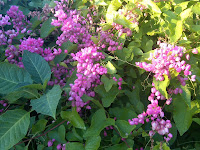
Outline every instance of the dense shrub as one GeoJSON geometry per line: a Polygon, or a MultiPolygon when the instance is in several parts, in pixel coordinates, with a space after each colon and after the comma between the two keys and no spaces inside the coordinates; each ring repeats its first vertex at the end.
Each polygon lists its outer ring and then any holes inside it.
{"type": "Polygon", "coordinates": [[[149,0],[43,0],[0,0],[0,122],[0,149],[5,150],[9,149],[14,150],[28,149],[49,150],[53,149],[72,150],[95,150],[99,149],[112,150],[139,150],[200,149],[200,127],[200,120],[199,116],[200,108],[199,94],[200,72],[199,65],[200,39],[200,3],[196,0],[171,0],[167,1],[163,0],[154,1],[149,0]]]}

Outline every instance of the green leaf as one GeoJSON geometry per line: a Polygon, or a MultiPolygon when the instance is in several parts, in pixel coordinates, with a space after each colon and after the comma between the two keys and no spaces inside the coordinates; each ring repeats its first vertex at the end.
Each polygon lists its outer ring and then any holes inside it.
{"type": "Polygon", "coordinates": [[[180,16],[182,21],[188,18],[191,13],[192,10],[193,9],[189,8],[180,13],[180,16]]]}
{"type": "Polygon", "coordinates": [[[125,90],[125,93],[128,97],[130,102],[133,106],[136,112],[138,113],[142,113],[144,110],[144,106],[142,102],[140,100],[139,89],[135,88],[137,89],[135,89],[131,92],[132,91],[125,90]]]}
{"type": "Polygon", "coordinates": [[[41,38],[45,38],[53,31],[58,27],[56,27],[51,25],[52,19],[54,19],[54,17],[51,17],[43,23],[41,28],[40,31],[40,36],[41,38]]]}
{"type": "Polygon", "coordinates": [[[12,92],[17,89],[20,88],[18,85],[26,83],[31,84],[33,82],[30,76],[24,69],[20,68],[15,65],[10,64],[6,63],[0,63],[0,93],[2,94],[6,94],[12,92]]]}
{"type": "Polygon", "coordinates": [[[151,0],[143,0],[142,3],[144,5],[149,8],[152,12],[157,13],[161,13],[161,11],[157,5],[156,4],[156,3],[151,0]]]}
{"type": "Polygon", "coordinates": [[[66,150],[85,150],[84,145],[82,143],[76,142],[70,142],[66,144],[66,150]]]}
{"type": "Polygon", "coordinates": [[[30,21],[32,24],[31,28],[32,26],[32,30],[33,30],[38,26],[40,25],[42,21],[37,18],[39,17],[36,16],[32,18],[31,19],[30,21]]]}
{"type": "Polygon", "coordinates": [[[98,150],[99,146],[100,146],[101,138],[100,136],[95,136],[97,137],[89,137],[86,141],[85,150],[98,150]]]}
{"type": "Polygon", "coordinates": [[[91,39],[94,43],[94,44],[98,44],[99,40],[94,36],[92,36],[91,39]]]}
{"type": "Polygon", "coordinates": [[[23,138],[26,134],[27,133],[30,122],[30,113],[23,110],[19,110],[17,109],[15,110],[10,110],[0,116],[0,122],[1,126],[0,131],[0,149],[3,150],[9,149],[11,148],[23,138]]]}
{"type": "Polygon", "coordinates": [[[59,101],[61,97],[61,92],[62,92],[59,85],[55,85],[47,94],[45,94],[39,98],[37,99],[31,100],[31,105],[33,110],[34,109],[37,113],[41,113],[42,114],[52,116],[55,120],[56,118],[56,109],[59,101]]]}
{"type": "Polygon", "coordinates": [[[162,81],[156,80],[155,76],[153,79],[153,83],[155,84],[155,88],[164,96],[165,96],[166,100],[167,98],[168,100],[169,96],[166,89],[170,83],[170,81],[167,75],[164,75],[164,79],[165,77],[164,81],[162,81]]]}
{"type": "Polygon", "coordinates": [[[124,108],[114,107],[115,108],[110,108],[109,111],[110,115],[112,115],[118,119],[121,120],[126,120],[131,119],[137,117],[137,115],[132,109],[128,108],[124,108]]]}
{"type": "Polygon", "coordinates": [[[109,61],[108,62],[106,65],[108,75],[109,74],[113,74],[117,73],[117,71],[113,64],[109,61]]]}
{"type": "Polygon", "coordinates": [[[117,120],[116,122],[116,126],[122,138],[127,138],[128,136],[129,134],[130,136],[131,131],[137,126],[133,125],[130,125],[128,121],[122,120],[117,120]]]}
{"type": "Polygon", "coordinates": [[[193,118],[192,120],[198,124],[200,125],[200,118],[193,118]]]}
{"type": "Polygon", "coordinates": [[[112,79],[110,79],[106,76],[104,74],[101,78],[101,81],[104,83],[104,87],[107,93],[110,89],[111,89],[113,85],[117,83],[117,82],[112,79]]]}
{"type": "Polygon", "coordinates": [[[170,33],[169,37],[170,35],[170,42],[174,43],[178,41],[177,40],[181,37],[183,29],[182,26],[182,20],[178,20],[174,22],[171,22],[169,25],[170,33]],[[174,25],[175,26],[172,25],[173,23],[174,25]]]}
{"type": "Polygon", "coordinates": [[[61,114],[62,119],[64,119],[69,120],[72,125],[77,128],[84,129],[85,131],[86,128],[83,120],[75,109],[71,110],[73,111],[62,111],[61,114]]]}
{"type": "Polygon", "coordinates": [[[22,97],[27,98],[25,99],[29,99],[38,98],[39,94],[37,90],[35,89],[25,88],[21,88],[16,91],[10,93],[5,96],[4,99],[8,100],[10,104],[15,102],[17,100],[21,98],[22,97]]]}
{"type": "Polygon", "coordinates": [[[64,125],[62,125],[58,127],[58,134],[63,141],[65,141],[65,136],[66,130],[64,125]]]}
{"type": "Polygon", "coordinates": [[[70,86],[68,85],[72,83],[72,85],[77,78],[76,73],[77,75],[77,69],[75,69],[70,77],[70,79],[69,77],[66,83],[66,87],[65,85],[64,90],[65,88],[69,88],[70,86]]]}
{"type": "Polygon", "coordinates": [[[177,128],[181,136],[188,130],[192,122],[192,114],[190,109],[187,105],[182,97],[183,96],[177,95],[175,97],[174,95],[173,102],[174,110],[173,114],[173,118],[175,122],[177,128]]]}
{"type": "Polygon", "coordinates": [[[126,27],[132,29],[136,27],[137,25],[132,23],[132,22],[127,19],[126,18],[124,15],[120,15],[118,13],[114,19],[114,22],[118,24],[123,25],[123,27],[126,27]]]}
{"type": "Polygon", "coordinates": [[[113,24],[113,20],[115,16],[116,12],[116,11],[122,4],[120,0],[112,0],[108,7],[106,15],[106,22],[111,24],[112,22],[113,24]]]}
{"type": "Polygon", "coordinates": [[[200,113],[200,100],[193,100],[191,103],[191,109],[192,107],[191,111],[192,115],[194,115],[200,113]]]}
{"type": "Polygon", "coordinates": [[[32,132],[33,134],[44,131],[47,123],[48,121],[46,119],[43,119],[39,120],[36,124],[32,126],[32,132]]]}
{"type": "Polygon", "coordinates": [[[104,107],[109,107],[114,101],[116,97],[119,93],[119,91],[117,87],[115,86],[112,87],[109,92],[106,92],[103,86],[104,85],[100,85],[95,88],[95,92],[96,92],[102,96],[102,102],[104,107]]]}
{"type": "Polygon", "coordinates": [[[34,80],[35,81],[38,83],[45,83],[46,80],[49,81],[51,76],[51,71],[50,67],[43,57],[38,54],[29,52],[30,51],[25,50],[23,53],[22,61],[26,70],[27,70],[34,80]]]}
{"type": "Polygon", "coordinates": [[[191,108],[191,93],[189,89],[188,90],[187,86],[181,86],[181,88],[183,91],[183,93],[181,95],[187,105],[191,108]]]}
{"type": "Polygon", "coordinates": [[[160,143],[153,147],[153,150],[161,150],[159,149],[166,150],[170,150],[170,149],[167,145],[166,143],[160,143]]]}
{"type": "Polygon", "coordinates": [[[86,137],[99,136],[100,132],[106,127],[112,125],[116,124],[115,123],[114,119],[108,118],[107,119],[105,113],[104,109],[99,109],[99,110],[95,112],[92,118],[91,125],[87,130],[85,134],[84,133],[84,137],[86,137]]]}
{"type": "Polygon", "coordinates": [[[193,6],[192,11],[197,14],[200,15],[200,10],[199,12],[200,8],[200,2],[195,2],[197,3],[193,6]]]}

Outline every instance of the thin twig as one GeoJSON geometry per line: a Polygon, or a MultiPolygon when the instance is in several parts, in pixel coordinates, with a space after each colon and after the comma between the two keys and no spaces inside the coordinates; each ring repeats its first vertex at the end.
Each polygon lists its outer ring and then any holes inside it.
{"type": "Polygon", "coordinates": [[[23,143],[27,142],[36,138],[38,138],[45,135],[49,132],[56,128],[67,121],[68,120],[65,120],[61,122],[57,125],[52,128],[46,132],[38,136],[25,140],[16,144],[15,145],[15,146],[23,143]]]}

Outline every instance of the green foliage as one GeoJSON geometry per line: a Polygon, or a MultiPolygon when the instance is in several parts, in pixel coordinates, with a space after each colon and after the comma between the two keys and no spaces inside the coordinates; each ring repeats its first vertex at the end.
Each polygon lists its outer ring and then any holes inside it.
{"type": "Polygon", "coordinates": [[[153,81],[154,85],[155,83],[155,88],[164,96],[165,96],[167,100],[169,97],[169,96],[166,89],[169,85],[170,83],[170,81],[167,75],[165,75],[164,78],[165,78],[164,81],[159,81],[154,78],[153,81]]]}
{"type": "Polygon", "coordinates": [[[56,118],[56,109],[59,101],[61,97],[61,92],[62,92],[59,86],[57,85],[55,85],[52,89],[47,92],[47,94],[45,94],[42,96],[40,98],[31,100],[31,104],[33,111],[34,109],[37,113],[41,113],[42,114],[52,116],[55,120],[56,118]]]}
{"type": "Polygon", "coordinates": [[[25,50],[23,54],[23,58],[22,61],[24,65],[25,68],[32,77],[35,82],[38,83],[45,83],[45,82],[50,80],[51,75],[51,71],[49,66],[48,64],[43,57],[38,54],[34,53],[32,53],[28,51],[25,50]]]}
{"type": "Polygon", "coordinates": [[[85,138],[95,136],[99,136],[100,132],[106,127],[112,125],[116,124],[115,123],[114,119],[108,118],[106,117],[104,109],[101,109],[97,110],[94,114],[92,118],[91,125],[87,130],[85,134],[84,135],[85,138]]]}
{"type": "Polygon", "coordinates": [[[4,114],[0,116],[0,121],[1,125],[0,132],[0,149],[4,150],[5,149],[9,149],[11,148],[25,136],[28,130],[28,129],[30,122],[30,113],[23,110],[17,109],[16,110],[12,110],[8,111],[4,114]]]}
{"type": "Polygon", "coordinates": [[[86,142],[85,149],[86,150],[98,150],[99,146],[100,146],[101,138],[100,136],[95,136],[97,137],[89,137],[86,142]]]}
{"type": "MultiPolygon", "coordinates": [[[[200,2],[196,0],[187,1],[181,0],[173,0],[167,1],[159,0],[155,1],[151,0],[75,0],[62,3],[63,7],[69,7],[65,10],[77,10],[77,14],[73,15],[73,21],[80,23],[82,30],[88,32],[89,36],[85,39],[72,42],[72,39],[68,39],[60,46],[56,42],[63,32],[60,27],[51,26],[52,19],[56,19],[54,9],[56,3],[52,0],[15,0],[11,1],[3,0],[5,4],[0,6],[0,12],[4,17],[11,5],[17,5],[31,23],[26,29],[32,32],[20,33],[14,37],[11,44],[2,45],[0,40],[0,150],[20,150],[24,149],[55,150],[58,144],[65,144],[65,149],[74,150],[130,150],[143,148],[156,150],[185,149],[200,149],[199,141],[200,111],[200,64],[200,46],[199,42],[200,34],[200,2]],[[149,56],[158,46],[157,42],[165,42],[184,47],[184,53],[181,59],[191,66],[192,75],[196,75],[196,81],[191,81],[191,75],[187,75],[186,86],[181,85],[177,77],[185,77],[183,71],[179,73],[174,69],[169,70],[170,76],[164,75],[164,81],[155,80],[154,73],[149,74],[135,65],[136,62],[150,62],[149,56]],[[167,143],[162,135],[156,133],[150,140],[149,133],[151,129],[152,116],[148,116],[149,120],[143,124],[129,125],[129,119],[137,118],[139,114],[146,112],[149,102],[148,97],[151,93],[152,81],[156,89],[167,99],[172,98],[172,104],[167,105],[165,100],[159,100],[158,104],[166,116],[158,119],[170,120],[173,126],[168,130],[174,137],[167,143]],[[76,79],[82,75],[89,80],[93,75],[85,76],[81,69],[85,64],[72,59],[73,54],[80,52],[84,44],[90,44],[88,37],[98,48],[98,53],[102,53],[106,57],[89,64],[99,64],[107,69],[107,73],[96,76],[93,83],[86,83],[84,77],[81,81],[76,79]],[[49,62],[45,61],[42,54],[31,53],[28,49],[21,52],[20,44],[22,40],[30,37],[36,39],[40,37],[44,41],[42,49],[48,48],[52,50],[60,48],[62,52],[49,62]],[[8,59],[13,57],[18,62],[23,63],[24,68],[20,68],[8,59]],[[122,78],[121,90],[118,89],[119,83],[113,80],[113,77],[122,78]],[[180,87],[183,92],[176,95],[170,91],[180,87]],[[72,106],[79,104],[78,97],[86,106],[80,108],[72,106]],[[39,11],[40,15],[33,17],[27,15],[33,11],[39,11]],[[79,19],[80,15],[84,17],[86,25],[82,28],[83,23],[79,19]],[[55,139],[52,147],[48,147],[48,141],[55,139]],[[118,50],[108,51],[110,44],[118,50]],[[102,37],[102,33],[113,39],[108,42],[108,37],[102,37]],[[191,53],[194,48],[198,50],[198,54],[191,53]],[[185,58],[186,54],[190,54],[190,61],[185,58]],[[128,29],[132,33],[131,37],[127,33],[128,29]],[[70,84],[74,85],[72,93],[70,84]],[[115,24],[121,25],[119,30],[115,24]],[[17,49],[12,51],[11,45],[17,49]],[[55,85],[63,82],[63,86],[55,85]],[[115,46],[110,41],[116,41],[115,46]],[[117,46],[123,46],[120,51],[117,46]],[[49,6],[51,11],[45,10],[49,6]],[[62,76],[57,77],[60,72],[62,76]],[[52,88],[51,83],[55,84],[52,88]],[[57,69],[59,65],[61,70],[57,69]],[[12,52],[7,53],[10,49],[12,52]]],[[[13,24],[2,26],[1,40],[5,31],[12,30],[13,24]]],[[[69,35],[78,36],[84,38],[85,34],[70,31],[69,35]]],[[[91,67],[86,65],[88,71],[92,71],[91,67]]],[[[71,26],[68,22],[66,26],[70,30],[71,26]]],[[[6,39],[12,38],[6,33],[6,39]]],[[[81,55],[87,63],[87,57],[81,55]]],[[[64,10],[69,18],[69,12],[64,10]]],[[[171,53],[170,55],[181,56],[171,53]]],[[[78,30],[79,25],[74,28],[78,30]]]]}
{"type": "Polygon", "coordinates": [[[72,125],[77,128],[84,129],[85,131],[86,128],[84,123],[82,119],[79,115],[75,109],[71,110],[73,111],[63,111],[61,112],[61,116],[64,120],[65,119],[69,120],[72,125]]]}
{"type": "Polygon", "coordinates": [[[20,86],[18,85],[25,84],[31,84],[33,82],[30,76],[25,70],[20,68],[15,65],[10,64],[6,63],[0,63],[0,93],[3,94],[7,94],[16,90],[20,88],[20,86]]]}
{"type": "Polygon", "coordinates": [[[173,99],[174,112],[173,113],[173,118],[175,122],[177,128],[181,136],[188,130],[192,122],[192,115],[191,110],[187,105],[185,102],[184,98],[182,96],[178,95],[176,95],[173,99]]]}

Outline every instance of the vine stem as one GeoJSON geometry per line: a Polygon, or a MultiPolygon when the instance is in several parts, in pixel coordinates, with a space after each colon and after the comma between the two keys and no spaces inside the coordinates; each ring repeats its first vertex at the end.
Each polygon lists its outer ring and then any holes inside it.
{"type": "MultiPolygon", "coordinates": [[[[126,140],[127,139],[122,140],[124,141],[128,148],[131,148],[128,144],[126,140]]],[[[114,127],[113,129],[120,135],[120,134],[114,127]]]]}
{"type": "Polygon", "coordinates": [[[61,122],[57,125],[52,128],[46,132],[38,136],[25,140],[16,144],[15,145],[15,146],[23,143],[27,142],[36,138],[38,138],[45,135],[49,132],[61,125],[67,121],[68,120],[65,120],[61,122]]]}

